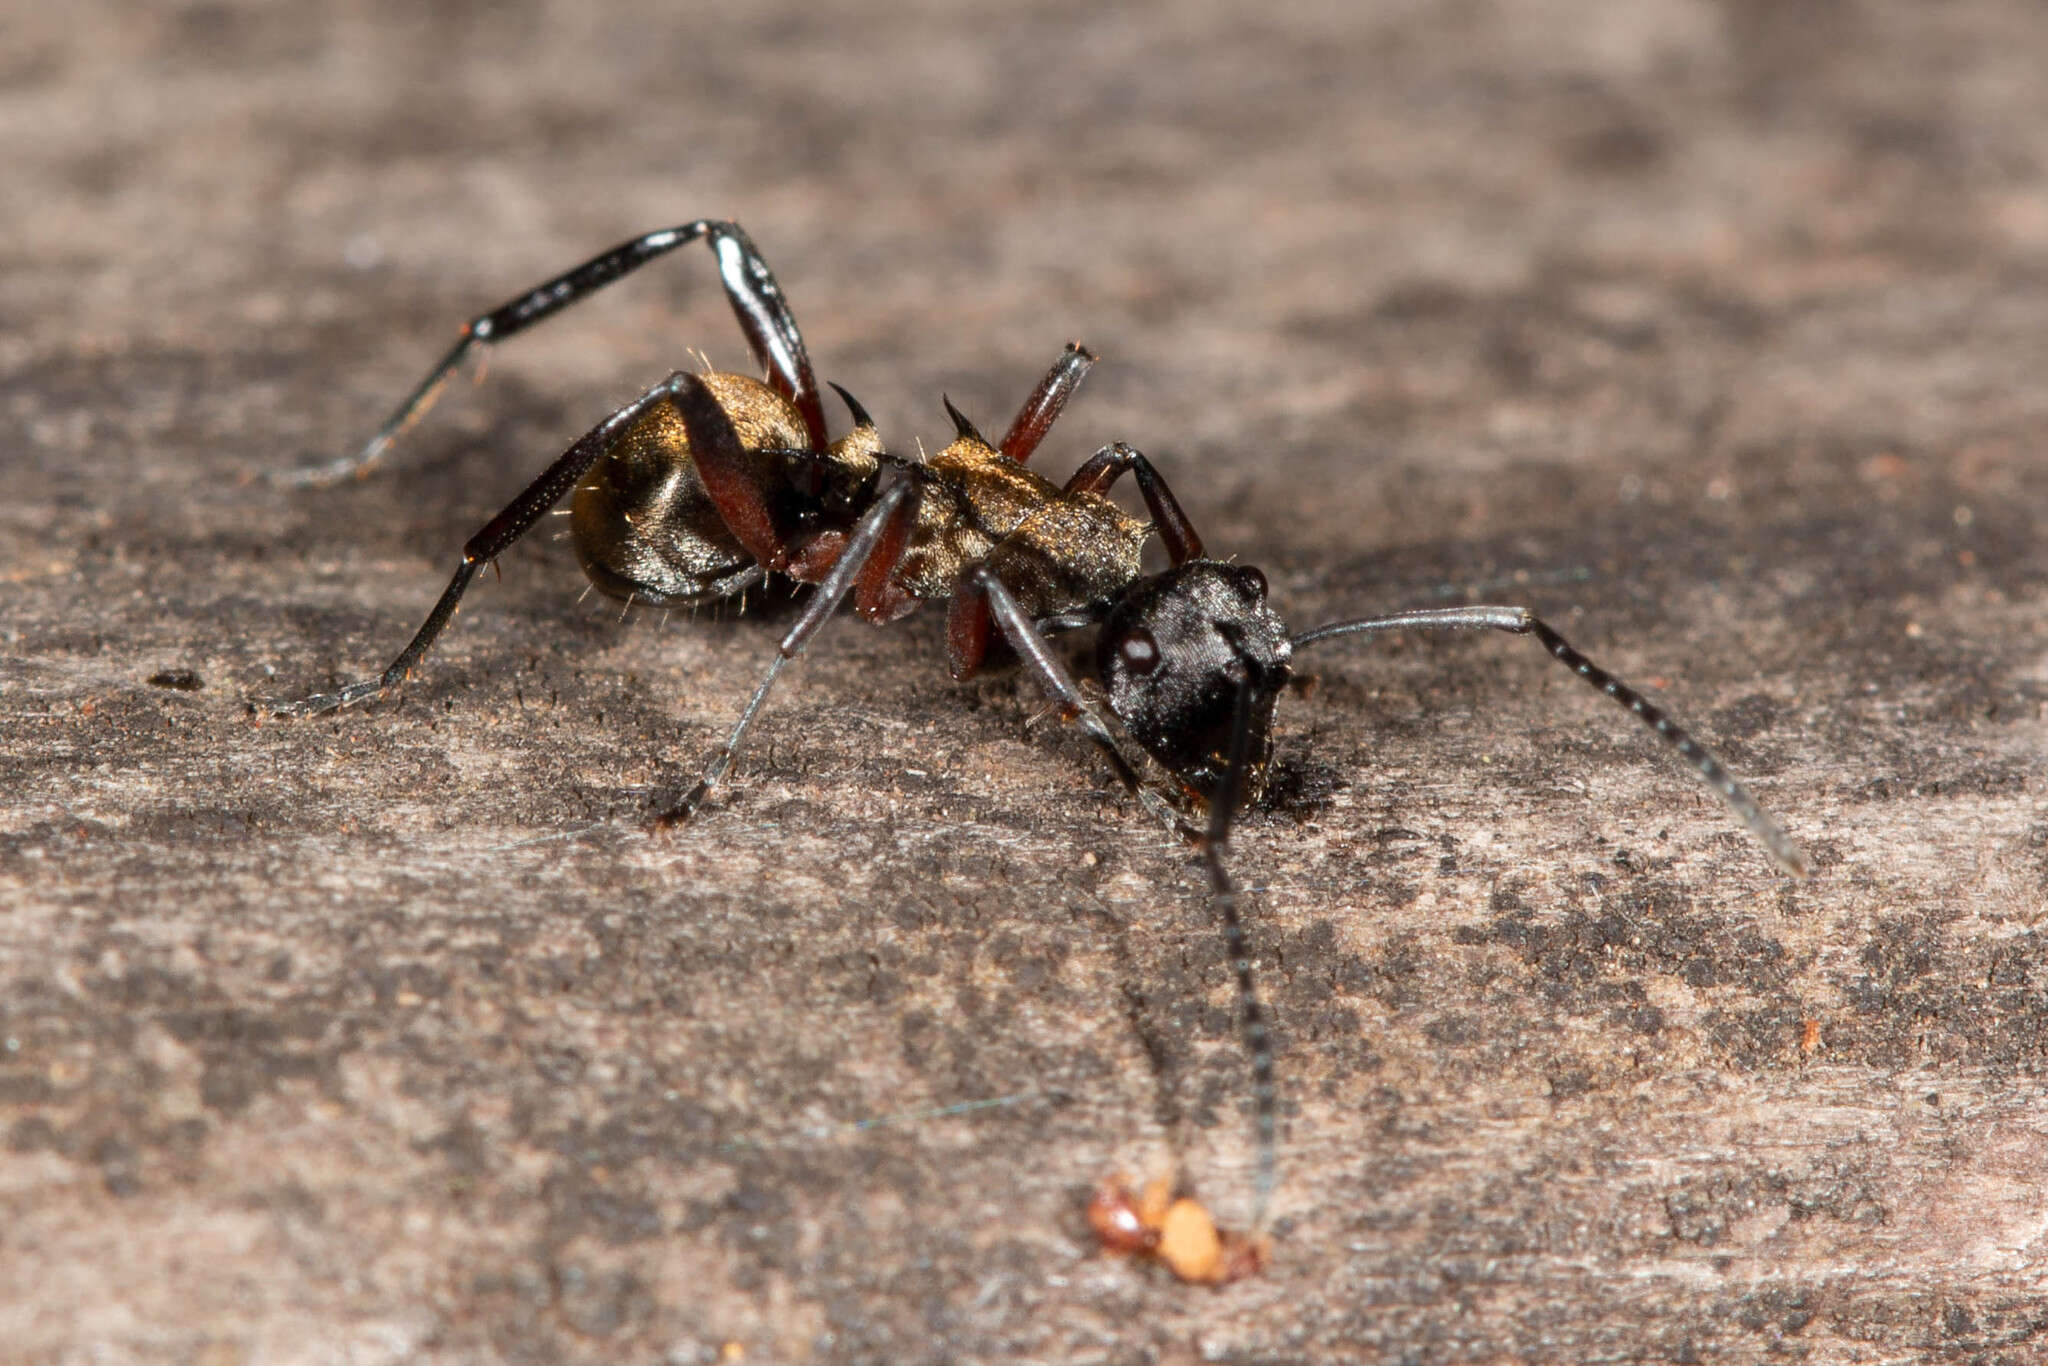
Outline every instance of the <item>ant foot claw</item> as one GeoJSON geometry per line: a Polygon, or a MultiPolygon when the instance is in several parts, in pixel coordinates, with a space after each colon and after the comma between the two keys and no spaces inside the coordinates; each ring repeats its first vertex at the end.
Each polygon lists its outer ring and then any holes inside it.
{"type": "Polygon", "coordinates": [[[650,829],[657,832],[669,831],[688,821],[701,805],[709,790],[709,784],[701,781],[672,806],[656,814],[649,822],[650,829]]]}
{"type": "Polygon", "coordinates": [[[335,711],[359,701],[379,694],[385,690],[385,685],[380,679],[348,686],[335,693],[314,695],[289,703],[275,703],[271,705],[271,715],[281,718],[296,718],[319,715],[335,711]]]}

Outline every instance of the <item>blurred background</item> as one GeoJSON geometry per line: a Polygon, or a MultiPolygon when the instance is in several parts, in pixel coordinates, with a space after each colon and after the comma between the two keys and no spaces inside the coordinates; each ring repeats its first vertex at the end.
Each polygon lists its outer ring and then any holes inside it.
{"type": "Polygon", "coordinates": [[[1517,3],[343,3],[13,6],[0,27],[0,1345],[16,1361],[1476,1361],[2030,1361],[2043,1337],[2048,677],[2048,388],[2048,10],[2021,0],[1521,0],[1517,3]],[[1243,1219],[1250,1166],[1229,979],[1199,878],[1013,675],[951,685],[933,611],[884,633],[839,623],[776,700],[726,802],[666,843],[635,824],[649,791],[687,776],[767,665],[774,629],[748,618],[619,620],[547,535],[513,551],[400,698],[319,722],[273,723],[259,705],[381,668],[426,612],[465,539],[580,433],[673,367],[749,365],[705,255],[683,252],[494,354],[366,481],[295,491],[264,477],[356,446],[477,312],[633,233],[709,214],[741,220],[779,273],[822,375],[857,393],[899,451],[946,438],[942,392],[995,430],[1070,338],[1105,357],[1037,460],[1056,478],[1112,438],[1153,455],[1215,552],[1263,565],[1295,626],[1397,607],[1525,601],[1699,727],[1810,848],[1820,875],[1785,885],[1698,786],[1525,642],[1422,640],[1331,648],[1281,714],[1281,780],[1236,840],[1279,1034],[1286,1113],[1277,1261],[1264,1279],[1210,1294],[1094,1253],[1078,1211],[1098,1175],[1179,1166],[1226,1219],[1243,1219]]]}

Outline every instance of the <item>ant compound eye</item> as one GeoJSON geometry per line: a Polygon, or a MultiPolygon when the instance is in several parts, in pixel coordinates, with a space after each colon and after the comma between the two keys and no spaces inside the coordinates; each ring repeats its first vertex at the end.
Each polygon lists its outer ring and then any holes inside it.
{"type": "Polygon", "coordinates": [[[1160,655],[1156,640],[1150,632],[1142,628],[1134,630],[1121,641],[1119,648],[1122,661],[1132,673],[1140,675],[1149,674],[1158,666],[1160,655]]]}
{"type": "Polygon", "coordinates": [[[1242,579],[1259,599],[1263,600],[1268,596],[1269,586],[1267,578],[1261,570],[1253,566],[1242,566],[1238,569],[1242,579]]]}

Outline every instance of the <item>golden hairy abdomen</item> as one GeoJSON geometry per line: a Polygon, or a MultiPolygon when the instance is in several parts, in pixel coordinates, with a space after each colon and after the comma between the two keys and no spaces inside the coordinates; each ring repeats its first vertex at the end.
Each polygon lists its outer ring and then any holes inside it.
{"type": "MultiPolygon", "coordinates": [[[[660,603],[694,604],[726,596],[759,576],[751,556],[728,529],[700,479],[680,414],[671,404],[661,402],[620,434],[571,495],[571,524],[581,565],[594,585],[611,596],[660,603]]],[[[700,377],[730,419],[747,452],[804,450],[808,440],[798,411],[786,398],[759,380],[738,374],[710,373],[700,377]]],[[[764,489],[784,481],[789,462],[779,456],[761,456],[749,473],[764,489]]]]}

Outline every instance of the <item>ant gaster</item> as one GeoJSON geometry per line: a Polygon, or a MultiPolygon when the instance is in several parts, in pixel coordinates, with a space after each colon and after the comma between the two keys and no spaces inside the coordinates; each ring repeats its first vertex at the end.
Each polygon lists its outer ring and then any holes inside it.
{"type": "Polygon", "coordinates": [[[1786,873],[1804,875],[1805,859],[1793,841],[1709,752],[1642,695],[1594,664],[1526,608],[1487,605],[1418,610],[1338,622],[1292,634],[1267,603],[1267,581],[1257,568],[1212,560],[1166,484],[1144,455],[1121,443],[1105,446],[1060,486],[1025,465],[1096,359],[1080,345],[1069,345],[994,444],[947,400],[956,438],[934,457],[916,462],[888,453],[866,412],[841,388],[854,427],[831,441],[818,386],[800,333],[769,267],[736,223],[702,220],[635,237],[471,320],[448,352],[357,454],[285,477],[292,483],[324,483],[369,469],[426,410],[470,354],[528,328],[669,251],[702,240],[714,251],[727,298],[766,377],[675,372],[591,429],[466,543],[453,578],[417,633],[380,676],[277,708],[281,716],[320,714],[384,692],[403,681],[445,628],[477,570],[509,548],[566,494],[579,560],[597,589],[630,602],[698,606],[738,596],[773,574],[817,587],[725,741],[696,784],[655,818],[659,826],[683,821],[723,777],[779,674],[851,594],[859,614],[880,625],[929,600],[950,600],[946,642],[953,676],[965,679],[996,660],[998,634],[1101,750],[1126,788],[1202,850],[1238,990],[1240,1026],[1252,1068],[1257,1167],[1254,1227],[1262,1224],[1276,1172],[1276,1096],[1271,1042],[1224,849],[1234,813],[1262,790],[1272,751],[1271,722],[1296,650],[1343,635],[1432,630],[1493,630],[1534,636],[1551,656],[1641,719],[1719,795],[1786,873]],[[1083,690],[1047,643],[1050,634],[1095,625],[1098,691],[1083,690]],[[1104,496],[1124,473],[1133,474],[1152,520],[1135,520],[1104,496]],[[1170,568],[1147,576],[1139,554],[1156,532],[1170,568]]]}

